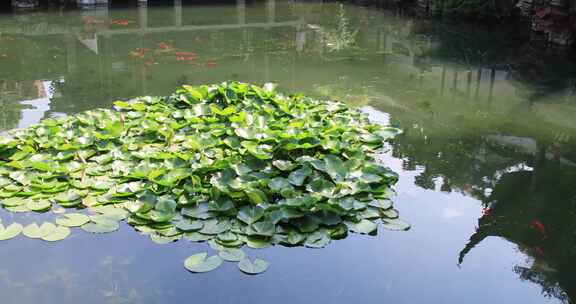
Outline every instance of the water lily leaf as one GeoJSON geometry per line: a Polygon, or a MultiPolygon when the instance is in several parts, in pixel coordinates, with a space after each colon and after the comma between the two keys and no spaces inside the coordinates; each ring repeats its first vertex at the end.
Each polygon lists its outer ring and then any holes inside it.
{"type": "Polygon", "coordinates": [[[306,247],[315,248],[321,248],[327,246],[330,242],[331,239],[329,234],[325,231],[321,230],[317,231],[316,231],[308,236],[304,244],[306,247]]]}
{"type": "Polygon", "coordinates": [[[393,209],[389,208],[391,209],[384,210],[381,212],[383,217],[385,217],[391,219],[395,219],[399,217],[399,214],[397,210],[393,209]]]}
{"type": "Polygon", "coordinates": [[[375,207],[385,210],[389,209],[392,207],[392,203],[390,200],[382,199],[377,199],[379,200],[374,200],[369,203],[369,205],[375,207]]]}
{"type": "Polygon", "coordinates": [[[177,241],[181,238],[181,235],[171,236],[165,236],[157,234],[151,234],[150,237],[151,240],[157,244],[168,244],[177,241]]]}
{"type": "Polygon", "coordinates": [[[184,218],[174,222],[174,226],[180,230],[188,232],[189,231],[197,231],[201,229],[204,225],[204,223],[200,221],[194,221],[184,218]]]}
{"type": "Polygon", "coordinates": [[[351,231],[359,233],[364,234],[369,234],[374,233],[377,229],[377,224],[369,220],[364,219],[357,223],[349,223],[348,225],[351,231]]]}
{"type": "Polygon", "coordinates": [[[13,223],[6,227],[1,227],[3,228],[0,232],[0,241],[8,240],[13,238],[17,236],[22,232],[23,228],[22,224],[17,223],[13,223]]]}
{"type": "Polygon", "coordinates": [[[402,231],[409,230],[412,226],[407,222],[401,219],[397,218],[394,219],[382,219],[383,225],[382,225],[385,229],[398,231],[402,231]]]}
{"type": "Polygon", "coordinates": [[[189,257],[184,261],[185,268],[191,272],[199,273],[208,272],[213,270],[217,268],[221,265],[223,261],[220,257],[216,255],[208,257],[207,252],[196,254],[189,257]]]}
{"type": "Polygon", "coordinates": [[[5,209],[11,212],[17,213],[30,212],[31,210],[25,205],[21,205],[17,206],[6,206],[5,209]]]}
{"type": "Polygon", "coordinates": [[[90,216],[91,221],[81,226],[84,231],[91,233],[108,233],[113,232],[119,229],[119,223],[113,219],[107,218],[103,216],[90,216]]]}
{"type": "Polygon", "coordinates": [[[325,156],[324,161],[325,162],[326,172],[336,181],[342,180],[342,179],[346,178],[348,174],[348,170],[345,165],[343,161],[337,156],[329,154],[325,156]]]}
{"type": "Polygon", "coordinates": [[[96,207],[92,207],[91,210],[95,212],[99,213],[105,216],[109,219],[115,220],[116,221],[120,221],[125,219],[128,215],[128,211],[124,209],[115,207],[113,206],[98,206],[96,207]]]}
{"type": "Polygon", "coordinates": [[[188,232],[184,234],[184,237],[190,241],[195,242],[201,242],[209,240],[213,238],[215,236],[211,235],[207,235],[197,232],[188,232]]]}
{"type": "Polygon", "coordinates": [[[243,272],[247,274],[253,275],[262,273],[266,271],[268,269],[269,265],[266,261],[257,258],[252,261],[251,260],[247,258],[243,258],[238,264],[239,269],[243,272]]]}
{"type": "Polygon", "coordinates": [[[254,236],[250,236],[246,239],[246,243],[248,247],[256,249],[261,249],[266,248],[272,246],[272,242],[268,239],[254,236]]]}
{"type": "Polygon", "coordinates": [[[276,227],[274,223],[267,221],[262,221],[253,224],[248,228],[246,233],[249,235],[253,235],[260,236],[270,237],[274,234],[276,229],[274,228],[276,227]]]}
{"type": "Polygon", "coordinates": [[[46,235],[42,237],[42,240],[50,242],[53,242],[62,240],[68,237],[71,233],[70,229],[67,227],[61,226],[57,226],[53,231],[46,235]]]}
{"type": "Polygon", "coordinates": [[[59,203],[67,203],[79,200],[82,198],[77,192],[73,191],[68,191],[70,192],[61,193],[54,197],[54,200],[59,203]]]}
{"type": "Polygon", "coordinates": [[[293,162],[285,160],[274,160],[273,163],[274,166],[279,169],[283,171],[288,171],[292,170],[296,166],[293,162]]]}
{"type": "Polygon", "coordinates": [[[56,223],[61,226],[70,227],[78,227],[83,225],[89,222],[90,218],[87,216],[83,214],[75,213],[71,213],[67,214],[64,214],[60,217],[56,219],[56,223]]]}
{"type": "Polygon", "coordinates": [[[12,197],[3,200],[2,203],[5,207],[14,207],[24,205],[28,202],[27,201],[25,198],[17,197],[12,197]]]}
{"type": "Polygon", "coordinates": [[[312,171],[309,166],[305,166],[297,170],[291,172],[288,177],[289,182],[295,186],[302,186],[307,176],[308,177],[312,172],[312,171]]]}
{"type": "Polygon", "coordinates": [[[237,218],[243,222],[250,225],[254,223],[263,217],[264,213],[264,209],[258,206],[243,206],[239,211],[237,215],[237,218]]]}
{"type": "Polygon", "coordinates": [[[268,203],[268,199],[266,195],[263,191],[256,189],[246,189],[245,192],[249,199],[252,203],[257,205],[261,204],[268,203]]]}
{"type": "Polygon", "coordinates": [[[226,231],[230,228],[230,223],[226,220],[221,221],[221,220],[212,219],[205,222],[202,228],[199,232],[205,234],[212,235],[216,235],[222,233],[226,231]]]}
{"type": "Polygon", "coordinates": [[[46,200],[28,200],[26,204],[26,207],[31,210],[39,212],[49,210],[51,207],[52,206],[50,202],[46,200]]]}
{"type": "Polygon", "coordinates": [[[231,248],[227,248],[218,252],[218,254],[223,260],[231,262],[238,262],[245,258],[245,254],[241,249],[231,248]]]}
{"type": "Polygon", "coordinates": [[[24,227],[22,232],[26,237],[31,238],[37,238],[39,239],[44,237],[52,233],[56,229],[56,225],[46,222],[42,223],[39,227],[37,223],[33,223],[28,225],[24,227]]]}

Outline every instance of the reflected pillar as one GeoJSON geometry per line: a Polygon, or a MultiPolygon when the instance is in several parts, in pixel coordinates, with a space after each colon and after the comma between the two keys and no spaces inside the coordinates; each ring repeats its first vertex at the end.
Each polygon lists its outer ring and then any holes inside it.
{"type": "Polygon", "coordinates": [[[139,1],[138,6],[138,17],[139,25],[141,30],[145,30],[148,26],[148,18],[147,5],[147,1],[139,1]]]}
{"type": "Polygon", "coordinates": [[[246,22],[246,7],[245,0],[237,0],[237,5],[236,3],[237,8],[238,24],[245,24],[246,22]]]}
{"type": "Polygon", "coordinates": [[[178,27],[182,26],[182,0],[174,0],[174,10],[175,22],[175,26],[179,26],[178,27]]]}
{"type": "Polygon", "coordinates": [[[274,23],[275,19],[276,4],[276,0],[267,0],[266,4],[267,16],[267,22],[270,23],[274,23]]]}

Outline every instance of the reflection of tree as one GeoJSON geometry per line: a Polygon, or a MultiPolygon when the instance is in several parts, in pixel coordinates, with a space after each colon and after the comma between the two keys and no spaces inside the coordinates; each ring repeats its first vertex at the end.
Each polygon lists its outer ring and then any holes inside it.
{"type": "MultiPolygon", "coordinates": [[[[492,187],[495,173],[523,161],[506,148],[499,145],[495,145],[480,135],[464,135],[460,137],[455,137],[430,134],[418,128],[404,128],[404,133],[393,141],[393,155],[403,160],[404,169],[421,171],[416,178],[416,184],[425,189],[434,189],[437,181],[441,180],[441,190],[447,192],[458,191],[473,195],[480,198],[484,197],[484,190],[492,187]]],[[[402,126],[409,126],[411,123],[402,122],[402,126]]]]}
{"type": "Polygon", "coordinates": [[[356,41],[356,37],[358,33],[358,29],[354,30],[351,29],[350,23],[343,5],[339,4],[335,20],[336,20],[335,25],[326,25],[308,24],[309,28],[319,33],[320,39],[324,45],[330,52],[346,50],[354,46],[356,41]]]}
{"type": "Polygon", "coordinates": [[[470,241],[460,253],[459,262],[463,262],[466,255],[485,238],[493,236],[504,238],[516,244],[526,254],[535,259],[531,267],[516,267],[515,271],[524,279],[541,284],[544,294],[556,297],[568,303],[568,299],[576,300],[576,280],[572,279],[576,267],[573,262],[576,258],[576,208],[576,170],[571,166],[565,166],[556,161],[545,160],[545,150],[541,149],[532,163],[533,171],[522,170],[506,173],[497,181],[492,194],[485,198],[485,202],[490,203],[490,208],[478,221],[477,231],[470,237],[470,241]]]}

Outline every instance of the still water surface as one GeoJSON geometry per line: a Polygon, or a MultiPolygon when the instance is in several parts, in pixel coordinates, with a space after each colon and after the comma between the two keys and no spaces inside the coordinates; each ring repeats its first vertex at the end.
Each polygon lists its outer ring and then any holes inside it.
{"type": "MultiPolygon", "coordinates": [[[[188,255],[209,249],[207,245],[182,241],[159,246],[127,226],[109,235],[89,235],[78,230],[67,240],[53,245],[23,238],[0,244],[0,292],[3,303],[383,303],[570,303],[576,299],[576,100],[576,64],[565,52],[544,47],[511,25],[494,29],[438,22],[409,16],[396,11],[309,1],[270,0],[204,5],[153,5],[123,8],[91,7],[76,10],[14,11],[0,14],[0,130],[25,127],[40,120],[110,105],[114,100],[143,95],[166,95],[181,84],[196,84],[235,80],[259,83],[274,81],[284,90],[343,100],[368,111],[374,120],[393,123],[404,129],[404,134],[394,141],[384,159],[400,176],[394,207],[414,226],[407,232],[380,231],[376,237],[352,235],[321,250],[281,247],[250,252],[271,262],[271,268],[260,276],[245,276],[230,263],[209,274],[189,274],[181,264],[188,255]]],[[[0,218],[8,222],[12,215],[0,210],[0,218]]]]}

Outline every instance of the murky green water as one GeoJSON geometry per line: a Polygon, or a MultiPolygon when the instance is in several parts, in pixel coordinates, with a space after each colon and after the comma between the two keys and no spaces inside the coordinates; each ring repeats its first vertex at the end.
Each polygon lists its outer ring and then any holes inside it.
{"type": "MultiPolygon", "coordinates": [[[[94,7],[71,11],[13,12],[0,15],[0,129],[28,126],[42,119],[110,105],[113,100],[142,95],[165,95],[179,85],[218,82],[231,79],[257,83],[277,81],[283,89],[344,100],[367,110],[375,120],[390,121],[406,131],[392,145],[385,161],[401,175],[394,206],[414,225],[410,232],[381,232],[375,237],[353,235],[320,250],[282,247],[251,252],[272,262],[269,272],[252,278],[239,273],[231,263],[210,274],[189,274],[180,263],[189,255],[208,247],[183,241],[159,246],[126,226],[116,233],[98,236],[75,231],[72,238],[53,245],[21,238],[0,244],[0,291],[3,303],[377,303],[567,303],[576,298],[576,205],[576,64],[563,51],[542,47],[512,26],[494,29],[436,22],[405,16],[397,12],[328,3],[272,0],[203,6],[174,5],[122,8],[94,7]]],[[[13,215],[1,210],[0,218],[7,220],[13,215]]]]}

